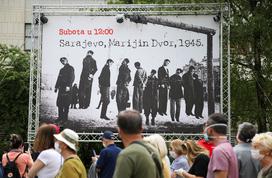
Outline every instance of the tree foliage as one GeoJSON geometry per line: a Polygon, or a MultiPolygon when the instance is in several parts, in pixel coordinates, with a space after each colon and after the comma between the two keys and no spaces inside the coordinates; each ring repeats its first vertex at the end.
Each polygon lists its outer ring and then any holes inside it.
{"type": "MultiPolygon", "coordinates": [[[[26,140],[27,126],[28,105],[29,91],[29,63],[30,55],[27,53],[16,47],[9,47],[5,45],[0,44],[0,116],[0,120],[1,134],[4,134],[4,137],[8,137],[12,133],[17,133],[22,135],[26,140]]],[[[7,143],[1,138],[0,145],[2,149],[7,143]]]]}
{"type": "Polygon", "coordinates": [[[231,12],[231,17],[230,21],[231,25],[231,32],[232,76],[231,90],[232,94],[232,110],[236,119],[236,122],[241,121],[248,120],[257,124],[260,132],[263,132],[269,130],[269,121],[271,126],[272,104],[272,85],[271,81],[272,73],[271,63],[272,53],[272,18],[271,14],[272,8],[272,2],[268,0],[230,0],[231,12]]]}

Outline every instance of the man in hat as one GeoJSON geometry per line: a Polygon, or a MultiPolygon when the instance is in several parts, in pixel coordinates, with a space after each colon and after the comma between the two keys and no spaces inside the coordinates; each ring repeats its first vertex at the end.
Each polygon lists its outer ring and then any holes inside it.
{"type": "Polygon", "coordinates": [[[91,98],[92,85],[94,74],[96,73],[97,69],[97,67],[96,62],[92,56],[94,54],[92,50],[89,50],[87,53],[86,57],[83,60],[83,66],[80,78],[79,87],[79,108],[85,109],[89,107],[91,98]]]}
{"type": "Polygon", "coordinates": [[[59,152],[62,156],[64,158],[64,162],[61,168],[56,177],[57,178],[66,178],[70,177],[75,178],[87,178],[86,170],[82,162],[78,156],[77,157],[78,143],[78,139],[79,137],[77,133],[70,129],[65,129],[59,134],[54,134],[55,140],[56,138],[55,146],[55,150],[59,152]]]}
{"type": "Polygon", "coordinates": [[[133,108],[141,113],[142,113],[143,105],[143,91],[147,81],[147,76],[146,72],[141,66],[140,62],[135,62],[134,65],[136,69],[135,75],[134,78],[133,87],[134,85],[133,98],[133,108]]]}
{"type": "MultiPolygon", "coordinates": [[[[114,171],[116,163],[117,157],[121,150],[121,148],[117,147],[114,142],[114,137],[113,132],[109,131],[105,131],[102,137],[102,143],[104,147],[100,153],[99,157],[96,163],[96,171],[98,172],[99,178],[112,178],[113,176],[114,171]]],[[[93,161],[96,160],[96,156],[92,158],[93,161]]]]}
{"type": "Polygon", "coordinates": [[[110,120],[106,115],[108,105],[110,102],[110,93],[109,95],[110,91],[110,67],[113,63],[113,61],[112,59],[108,59],[105,65],[102,70],[100,75],[98,79],[99,79],[99,85],[100,89],[101,97],[100,101],[102,102],[102,107],[101,111],[100,118],[107,120],[110,120]]]}
{"type": "Polygon", "coordinates": [[[170,61],[169,59],[165,59],[163,65],[158,70],[159,89],[159,107],[158,111],[160,115],[167,115],[166,110],[167,112],[167,105],[168,95],[169,77],[169,70],[167,68],[168,64],[169,66],[170,61]]]}
{"type": "Polygon", "coordinates": [[[143,141],[142,133],[143,129],[142,124],[142,118],[141,114],[137,111],[133,110],[126,110],[119,113],[117,122],[119,135],[120,136],[125,147],[125,149],[121,151],[117,159],[116,166],[113,178],[155,178],[162,177],[162,165],[160,157],[158,151],[151,145],[143,141]]]}
{"type": "Polygon", "coordinates": [[[71,103],[72,98],[71,93],[71,88],[75,78],[74,72],[74,68],[71,65],[70,66],[66,57],[62,57],[61,59],[60,57],[60,62],[63,64],[63,68],[60,69],[56,84],[55,85],[55,92],[59,91],[58,92],[57,102],[58,112],[58,121],[67,121],[68,119],[69,106],[71,103]]]}
{"type": "Polygon", "coordinates": [[[130,80],[131,82],[130,70],[128,67],[129,59],[127,58],[125,58],[122,63],[122,64],[119,69],[119,72],[116,84],[117,84],[117,89],[116,100],[117,104],[118,112],[120,112],[126,109],[127,107],[127,103],[129,99],[129,92],[127,87],[128,87],[130,80]]]}

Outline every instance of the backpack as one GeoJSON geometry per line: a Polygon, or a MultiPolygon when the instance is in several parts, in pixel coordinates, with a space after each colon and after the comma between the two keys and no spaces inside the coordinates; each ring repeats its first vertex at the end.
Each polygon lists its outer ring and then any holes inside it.
{"type": "Polygon", "coordinates": [[[134,143],[138,144],[142,146],[150,153],[151,157],[153,160],[157,169],[157,170],[156,174],[157,172],[156,178],[163,178],[162,167],[161,162],[160,164],[160,159],[156,153],[149,147],[143,143],[139,141],[135,141],[132,143],[134,143]]]}
{"type": "Polygon", "coordinates": [[[23,153],[19,153],[12,162],[11,160],[10,162],[9,156],[8,158],[8,154],[6,154],[7,160],[8,161],[6,165],[3,167],[4,171],[4,178],[21,178],[19,170],[16,164],[16,162],[17,158],[23,153]]]}

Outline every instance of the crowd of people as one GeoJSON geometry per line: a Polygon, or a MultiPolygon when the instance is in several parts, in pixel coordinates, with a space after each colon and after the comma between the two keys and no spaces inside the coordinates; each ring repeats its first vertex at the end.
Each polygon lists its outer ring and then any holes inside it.
{"type": "Polygon", "coordinates": [[[10,151],[2,155],[2,166],[5,177],[48,178],[146,178],[272,178],[272,132],[261,133],[257,134],[257,130],[253,124],[246,122],[239,125],[236,138],[238,143],[233,147],[227,139],[228,121],[226,117],[219,113],[210,114],[204,126],[203,135],[203,140],[189,140],[174,139],[168,144],[160,134],[152,134],[146,137],[142,136],[143,126],[143,120],[141,114],[135,110],[126,110],[120,112],[117,117],[118,133],[124,146],[123,150],[114,143],[115,138],[114,133],[110,131],[105,131],[101,138],[104,149],[102,149],[99,155],[93,155],[92,160],[92,164],[87,174],[83,163],[77,154],[79,141],[79,137],[77,133],[72,130],[67,128],[60,132],[57,126],[53,124],[44,124],[38,129],[33,146],[32,152],[23,152],[23,139],[18,134],[12,134],[10,138],[10,151]],[[12,162],[15,163],[17,170],[12,167],[12,162]]]}
{"type": "MultiPolygon", "coordinates": [[[[174,74],[170,75],[168,68],[170,61],[169,59],[165,59],[162,65],[158,70],[152,69],[149,75],[148,74],[139,61],[135,61],[134,66],[136,70],[133,81],[132,108],[142,113],[143,111],[146,118],[146,125],[155,125],[155,120],[157,113],[161,115],[167,115],[167,104],[169,98],[170,102],[170,112],[171,120],[179,122],[181,109],[181,99],[184,98],[186,107],[185,112],[187,116],[193,116],[198,119],[203,118],[202,114],[204,105],[204,92],[203,81],[199,79],[194,66],[190,66],[188,70],[182,75],[183,71],[181,68],[177,68],[174,74]],[[150,114],[151,115],[151,123],[149,119],[150,114]]],[[[92,86],[95,73],[98,71],[96,61],[93,57],[94,52],[90,50],[87,54],[83,61],[82,71],[80,77],[79,88],[75,82],[75,72],[73,67],[68,63],[68,59],[65,57],[60,58],[60,61],[63,65],[59,72],[59,74],[55,86],[55,92],[58,92],[57,102],[58,112],[58,121],[66,122],[68,118],[69,107],[76,109],[77,107],[77,102],[79,105],[79,109],[86,109],[90,106],[92,86]]],[[[114,62],[111,58],[107,60],[98,77],[98,82],[101,98],[99,102],[98,109],[102,106],[100,118],[106,120],[111,120],[107,115],[107,109],[110,102],[110,95],[114,96],[116,92],[116,100],[118,113],[131,107],[129,102],[130,96],[128,86],[132,80],[131,75],[131,71],[129,67],[130,60],[128,58],[124,58],[119,68],[116,84],[117,89],[110,92],[111,80],[111,72],[110,68],[114,62]]]]}

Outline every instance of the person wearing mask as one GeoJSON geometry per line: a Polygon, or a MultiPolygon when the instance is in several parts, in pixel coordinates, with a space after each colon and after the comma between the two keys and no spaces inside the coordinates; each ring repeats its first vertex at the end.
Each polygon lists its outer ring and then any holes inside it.
{"type": "Polygon", "coordinates": [[[86,170],[82,162],[78,156],[77,155],[78,145],[78,141],[79,137],[77,133],[70,129],[65,129],[59,134],[54,134],[55,139],[56,139],[54,147],[55,147],[56,151],[60,153],[64,159],[64,162],[57,175],[56,178],[87,178],[87,175],[86,170]]]}
{"type": "Polygon", "coordinates": [[[51,125],[44,125],[39,128],[35,138],[34,144],[33,148],[35,152],[39,152],[40,153],[30,170],[28,176],[29,178],[33,178],[37,175],[40,178],[54,178],[57,174],[62,164],[63,159],[61,155],[54,149],[54,136],[52,135],[56,134],[56,129],[51,125]]]}
{"type": "Polygon", "coordinates": [[[158,151],[151,145],[143,141],[142,133],[143,129],[142,124],[142,118],[141,114],[137,111],[133,110],[126,110],[119,113],[117,121],[119,136],[120,136],[125,147],[118,156],[114,174],[113,178],[157,178],[162,177],[162,165],[158,151]]]}
{"type": "Polygon", "coordinates": [[[19,171],[20,176],[23,177],[27,177],[27,170],[32,167],[33,163],[33,161],[30,154],[28,153],[23,153],[24,147],[23,140],[21,136],[17,134],[11,134],[10,137],[10,144],[11,150],[7,153],[3,154],[2,159],[2,164],[5,169],[6,164],[7,166],[8,160],[13,161],[15,160],[15,162],[19,171]]]}
{"type": "Polygon", "coordinates": [[[210,140],[215,146],[211,157],[210,160],[208,168],[207,178],[238,178],[239,176],[237,158],[231,144],[228,142],[227,137],[228,120],[227,119],[223,114],[217,113],[216,113],[209,115],[204,132],[204,137],[206,140],[210,140]]]}
{"type": "Polygon", "coordinates": [[[153,134],[147,137],[144,137],[144,141],[148,142],[149,143],[155,147],[158,151],[160,155],[160,157],[162,161],[163,174],[164,178],[170,178],[171,176],[170,168],[169,159],[167,155],[167,147],[164,139],[161,135],[157,134],[153,134]]]}
{"type": "Polygon", "coordinates": [[[257,178],[271,178],[272,176],[272,136],[271,132],[267,132],[265,133],[257,134],[253,137],[252,141],[252,145],[253,149],[251,150],[251,154],[253,158],[260,161],[261,169],[259,173],[257,178]]]}
{"type": "Polygon", "coordinates": [[[246,122],[244,122],[238,126],[238,131],[236,137],[238,143],[234,148],[234,150],[236,154],[238,162],[239,172],[239,178],[256,178],[260,169],[259,161],[255,159],[252,158],[251,153],[252,146],[251,145],[252,139],[255,135],[256,133],[256,129],[254,125],[250,123],[246,122]]]}
{"type": "Polygon", "coordinates": [[[83,60],[83,65],[81,74],[80,78],[79,87],[79,107],[80,109],[84,109],[88,108],[90,104],[92,88],[93,78],[95,74],[97,71],[97,67],[96,60],[92,57],[94,53],[91,49],[87,53],[86,57],[83,60]]]}
{"type": "Polygon", "coordinates": [[[186,143],[188,149],[187,156],[189,162],[190,168],[188,172],[187,172],[181,168],[181,169],[175,171],[176,174],[183,177],[184,178],[206,178],[208,168],[209,160],[209,154],[208,150],[205,149],[197,144],[195,141],[191,140],[187,140],[186,143]]]}
{"type": "Polygon", "coordinates": [[[97,157],[92,157],[93,161],[96,161],[96,170],[98,174],[99,178],[112,178],[113,176],[114,171],[116,163],[117,157],[121,150],[121,148],[117,147],[114,143],[114,137],[113,132],[109,131],[105,131],[103,134],[102,138],[102,142],[104,149],[103,148],[97,160],[97,157]]]}
{"type": "Polygon", "coordinates": [[[187,149],[188,149],[185,142],[179,139],[174,139],[176,140],[171,141],[170,145],[170,149],[169,153],[172,158],[174,158],[174,160],[171,165],[170,167],[171,171],[171,177],[174,177],[181,178],[180,176],[176,176],[176,175],[175,171],[182,168],[183,170],[188,171],[190,167],[188,161],[187,156],[186,158],[187,153],[187,149]]]}

